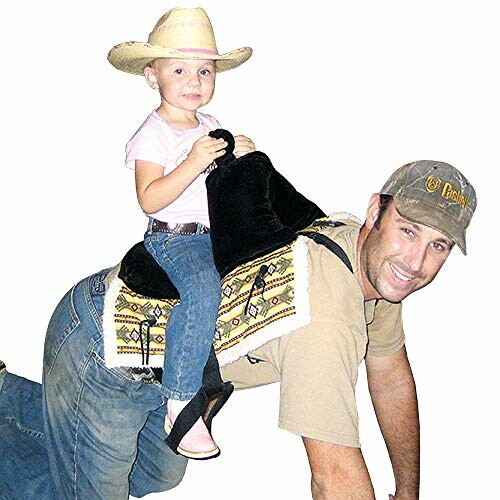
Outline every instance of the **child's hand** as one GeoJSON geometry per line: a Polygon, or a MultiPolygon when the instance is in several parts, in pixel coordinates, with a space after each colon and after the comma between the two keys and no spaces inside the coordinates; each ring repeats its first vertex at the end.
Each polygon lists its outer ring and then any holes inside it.
{"type": "Polygon", "coordinates": [[[225,154],[225,147],[227,146],[227,142],[222,139],[216,139],[207,135],[202,137],[195,142],[186,160],[200,173],[204,171],[213,161],[225,154]]]}
{"type": "Polygon", "coordinates": [[[235,142],[234,153],[235,157],[238,158],[244,155],[256,150],[255,146],[251,139],[243,135],[239,135],[234,137],[235,142]]]}

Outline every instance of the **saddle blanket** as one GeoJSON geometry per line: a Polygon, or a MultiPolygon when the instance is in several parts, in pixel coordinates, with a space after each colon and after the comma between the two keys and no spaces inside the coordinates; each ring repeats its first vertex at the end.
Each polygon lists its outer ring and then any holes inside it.
{"type": "MultiPolygon", "coordinates": [[[[214,336],[214,347],[220,366],[231,363],[262,345],[311,322],[308,288],[309,279],[307,246],[306,237],[300,235],[294,242],[240,266],[223,278],[222,285],[222,296],[214,336]]],[[[178,303],[178,299],[154,299],[136,293],[127,287],[116,274],[108,283],[104,307],[103,323],[106,365],[110,368],[122,366],[133,367],[147,366],[163,368],[165,340],[165,329],[170,311],[178,303]]]]}

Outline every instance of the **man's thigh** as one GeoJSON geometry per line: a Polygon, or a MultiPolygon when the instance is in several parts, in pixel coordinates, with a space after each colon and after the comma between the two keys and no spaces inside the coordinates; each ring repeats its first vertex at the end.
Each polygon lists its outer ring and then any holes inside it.
{"type": "Polygon", "coordinates": [[[0,386],[0,500],[24,500],[28,499],[47,500],[52,500],[54,496],[51,490],[49,470],[43,432],[43,421],[41,407],[41,385],[10,373],[4,372],[5,377],[0,386]]]}
{"type": "Polygon", "coordinates": [[[175,454],[164,442],[167,436],[164,429],[165,413],[165,404],[149,414],[147,421],[139,435],[137,457],[130,476],[130,494],[135,497],[141,497],[154,492],[166,491],[175,487],[180,483],[184,475],[188,460],[183,456],[175,454]]]}
{"type": "Polygon", "coordinates": [[[155,435],[149,427],[161,425],[160,418],[149,420],[149,416],[164,404],[159,385],[153,381],[150,370],[137,374],[125,368],[109,369],[105,366],[101,319],[104,296],[101,277],[94,276],[83,281],[68,293],[60,303],[50,323],[45,347],[43,391],[44,399],[45,437],[53,485],[58,498],[127,499],[129,494],[129,479],[138,456],[167,453],[163,459],[165,482],[178,483],[184,471],[185,459],[173,455],[161,437],[162,425],[155,435]],[[143,431],[150,439],[140,439],[143,431]]]}

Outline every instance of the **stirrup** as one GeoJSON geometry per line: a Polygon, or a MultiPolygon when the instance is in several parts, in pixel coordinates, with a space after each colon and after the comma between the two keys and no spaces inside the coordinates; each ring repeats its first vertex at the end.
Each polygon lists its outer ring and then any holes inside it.
{"type": "MultiPolygon", "coordinates": [[[[209,401],[217,397],[205,420],[205,423],[211,435],[211,428],[212,420],[229,398],[235,388],[231,382],[224,382],[220,375],[219,365],[213,347],[211,347],[210,353],[204,369],[203,378],[203,385],[185,408],[180,412],[175,421],[169,434],[165,440],[166,444],[177,454],[179,454],[178,448],[181,440],[199,418],[203,416],[206,407],[209,401]]],[[[204,459],[215,458],[219,454],[203,458],[204,459]]]]}

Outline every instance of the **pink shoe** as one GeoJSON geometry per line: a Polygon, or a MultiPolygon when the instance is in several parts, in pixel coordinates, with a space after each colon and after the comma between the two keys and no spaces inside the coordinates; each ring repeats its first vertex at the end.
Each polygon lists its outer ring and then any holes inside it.
{"type": "MultiPolygon", "coordinates": [[[[180,442],[177,449],[178,453],[189,458],[199,460],[213,458],[219,455],[220,451],[217,445],[212,438],[211,435],[202,418],[200,417],[189,431],[184,436],[180,442]]],[[[165,422],[165,432],[169,434],[177,417],[183,409],[190,401],[181,401],[169,399],[167,402],[167,412],[165,422]]]]}

